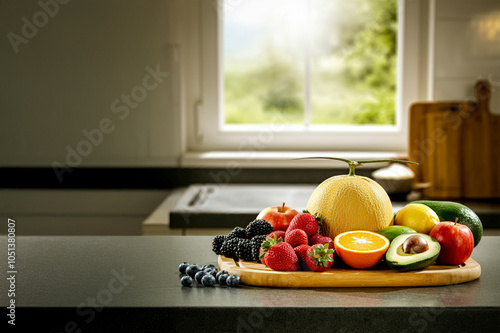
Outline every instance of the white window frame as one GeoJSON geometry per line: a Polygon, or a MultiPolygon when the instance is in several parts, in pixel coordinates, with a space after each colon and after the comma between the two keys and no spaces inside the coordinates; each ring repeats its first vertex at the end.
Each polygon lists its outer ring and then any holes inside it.
{"type": "MultiPolygon", "coordinates": [[[[260,152],[286,152],[295,151],[307,154],[311,152],[352,152],[358,155],[363,153],[367,156],[373,154],[391,157],[406,154],[408,142],[408,110],[411,103],[422,99],[423,83],[426,78],[426,63],[422,63],[426,55],[426,15],[424,2],[407,0],[400,0],[398,6],[398,50],[396,104],[397,125],[389,127],[383,126],[325,126],[313,125],[303,128],[299,126],[283,126],[278,119],[270,119],[270,123],[257,126],[230,126],[222,124],[223,78],[221,68],[223,61],[223,39],[219,38],[223,23],[219,18],[224,16],[222,3],[227,0],[200,1],[199,55],[199,99],[187,102],[185,153],[181,161],[182,165],[196,164],[195,159],[217,151],[237,152],[236,159],[240,158],[245,151],[260,152]]],[[[230,1],[236,5],[239,1],[230,1]]]]}

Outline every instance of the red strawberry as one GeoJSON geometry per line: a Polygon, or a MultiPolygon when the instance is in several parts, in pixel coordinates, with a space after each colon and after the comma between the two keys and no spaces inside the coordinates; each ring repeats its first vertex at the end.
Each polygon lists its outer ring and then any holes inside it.
{"type": "Polygon", "coordinates": [[[304,210],[303,213],[297,215],[293,218],[288,227],[287,232],[296,229],[300,229],[305,231],[308,237],[312,236],[318,232],[319,220],[316,216],[309,213],[308,211],[304,210]]]}
{"type": "Polygon", "coordinates": [[[266,240],[276,235],[276,237],[279,241],[280,236],[281,237],[283,241],[285,238],[285,231],[281,230],[277,230],[270,233],[266,236],[266,240]]]}
{"type": "Polygon", "coordinates": [[[299,260],[294,250],[291,245],[285,242],[281,242],[277,244],[270,247],[266,253],[264,258],[267,266],[274,270],[281,271],[294,271],[298,270],[299,266],[299,260]]]}
{"type": "Polygon", "coordinates": [[[300,261],[304,261],[305,259],[305,257],[308,251],[308,250],[312,247],[306,244],[303,244],[293,248],[296,254],[300,261]]]}
{"type": "Polygon", "coordinates": [[[329,244],[329,248],[332,249],[334,248],[334,241],[329,237],[320,235],[318,236],[314,235],[317,237],[314,237],[314,236],[309,239],[309,243],[308,244],[312,246],[312,245],[319,244],[329,244]]]}
{"type": "Polygon", "coordinates": [[[319,240],[319,242],[317,243],[325,245],[328,244],[330,249],[334,249],[334,242],[330,237],[324,236],[319,240]]]}
{"type": "Polygon", "coordinates": [[[262,247],[259,250],[259,258],[261,263],[266,264],[265,261],[265,254],[267,252],[263,250],[262,247]]]}
{"type": "Polygon", "coordinates": [[[333,263],[333,249],[329,249],[328,243],[324,245],[320,244],[316,244],[309,249],[306,256],[305,262],[308,268],[312,271],[321,272],[325,271],[331,267],[333,263]]]}
{"type": "Polygon", "coordinates": [[[334,249],[334,240],[329,237],[326,237],[324,238],[326,242],[324,244],[326,245],[327,244],[329,245],[329,249],[334,249]]]}
{"type": "Polygon", "coordinates": [[[318,243],[320,243],[321,238],[325,237],[324,236],[320,234],[316,234],[310,237],[309,236],[308,245],[312,246],[318,243]]]}
{"type": "Polygon", "coordinates": [[[282,242],[284,237],[280,237],[278,238],[274,231],[268,235],[268,236],[265,241],[261,244],[261,246],[259,250],[259,257],[260,261],[264,264],[266,264],[265,259],[265,255],[266,253],[272,246],[282,242]]]}
{"type": "Polygon", "coordinates": [[[308,238],[306,232],[300,229],[296,229],[289,231],[287,230],[286,234],[285,235],[285,242],[289,243],[292,247],[295,247],[304,244],[308,244],[308,238]]]}

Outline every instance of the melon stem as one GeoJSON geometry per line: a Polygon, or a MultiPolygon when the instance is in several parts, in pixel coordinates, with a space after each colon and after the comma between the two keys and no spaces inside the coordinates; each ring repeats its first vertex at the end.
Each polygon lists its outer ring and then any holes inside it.
{"type": "Polygon", "coordinates": [[[349,167],[349,172],[348,176],[355,176],[355,169],[357,165],[358,167],[359,163],[352,161],[348,163],[349,167]]]}
{"type": "Polygon", "coordinates": [[[342,161],[347,163],[349,167],[349,172],[348,176],[355,176],[355,168],[366,163],[392,162],[406,163],[418,165],[418,163],[410,161],[393,159],[370,160],[368,160],[354,161],[342,158],[330,157],[303,157],[301,158],[294,158],[294,160],[305,159],[328,159],[342,161]]]}

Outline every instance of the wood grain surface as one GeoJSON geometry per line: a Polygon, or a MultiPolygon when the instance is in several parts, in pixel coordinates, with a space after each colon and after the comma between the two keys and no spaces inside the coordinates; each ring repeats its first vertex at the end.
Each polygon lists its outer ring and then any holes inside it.
{"type": "Polygon", "coordinates": [[[409,159],[420,164],[410,166],[416,174],[416,183],[430,183],[430,187],[424,190],[424,194],[429,198],[443,199],[464,198],[472,199],[485,198],[500,198],[500,116],[492,114],[488,108],[492,90],[488,81],[478,81],[475,86],[477,101],[420,102],[414,103],[410,106],[409,141],[409,159]]]}
{"type": "Polygon", "coordinates": [[[463,283],[477,279],[481,274],[481,266],[471,258],[467,260],[465,266],[455,266],[433,265],[421,271],[399,272],[385,267],[366,270],[358,270],[347,268],[332,268],[324,272],[299,271],[295,272],[285,272],[275,271],[261,263],[236,260],[219,255],[219,269],[240,276],[242,283],[255,286],[299,288],[332,287],[405,287],[428,286],[442,286],[463,283]]]}

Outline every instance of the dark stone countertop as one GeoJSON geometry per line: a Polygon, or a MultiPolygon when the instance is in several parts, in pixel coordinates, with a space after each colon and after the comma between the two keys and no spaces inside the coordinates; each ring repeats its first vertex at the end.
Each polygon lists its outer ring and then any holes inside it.
{"type": "MultiPolygon", "coordinates": [[[[474,281],[457,285],[437,287],[395,288],[306,288],[285,289],[244,286],[237,288],[219,287],[205,288],[197,285],[188,288],[180,286],[178,264],[183,261],[200,264],[209,263],[216,264],[217,257],[211,250],[211,237],[205,236],[69,236],[39,237],[19,236],[16,240],[16,328],[27,328],[38,331],[63,332],[175,332],[204,330],[222,332],[284,331],[289,332],[321,331],[350,332],[417,332],[476,331],[491,332],[500,326],[500,267],[497,262],[500,249],[500,237],[485,236],[471,256],[482,265],[482,276],[474,281]]],[[[9,301],[7,291],[3,288],[1,305],[6,307],[9,301]]],[[[0,238],[1,248],[6,249],[7,238],[0,238]]],[[[6,281],[7,269],[3,268],[0,279],[6,281]]]]}

